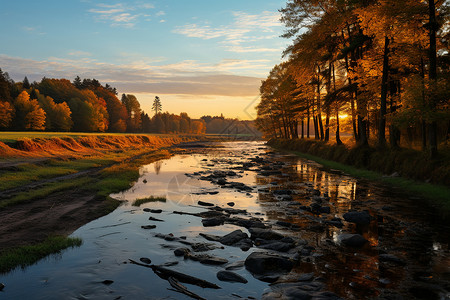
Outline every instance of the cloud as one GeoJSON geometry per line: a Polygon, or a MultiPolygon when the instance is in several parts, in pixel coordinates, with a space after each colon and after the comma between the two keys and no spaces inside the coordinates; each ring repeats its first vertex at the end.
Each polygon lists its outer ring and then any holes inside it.
{"type": "Polygon", "coordinates": [[[117,87],[119,91],[131,93],[147,93],[170,94],[199,95],[239,96],[241,97],[258,95],[261,78],[253,76],[239,76],[229,73],[235,70],[252,70],[257,69],[266,70],[269,66],[271,61],[263,60],[223,60],[215,64],[200,63],[192,60],[187,60],[172,64],[146,64],[142,62],[130,62],[122,64],[110,64],[99,62],[92,58],[75,57],[75,59],[59,58],[51,58],[41,61],[8,56],[0,54],[0,64],[4,71],[9,71],[12,78],[19,80],[25,76],[33,80],[39,81],[42,77],[51,75],[56,78],[65,78],[71,80],[78,75],[83,78],[95,78],[102,82],[117,87]]]}
{"type": "Polygon", "coordinates": [[[219,43],[225,50],[238,53],[253,52],[280,52],[283,48],[271,48],[257,44],[257,42],[273,38],[276,31],[281,26],[279,13],[268,12],[266,11],[259,14],[250,14],[242,12],[233,12],[234,21],[231,24],[214,27],[206,23],[201,23],[188,24],[181,26],[175,28],[174,32],[189,37],[207,40],[214,39],[222,39],[219,43]]]}
{"type": "Polygon", "coordinates": [[[131,28],[135,26],[139,20],[139,19],[144,18],[150,15],[143,12],[146,10],[154,9],[154,4],[144,3],[126,4],[122,3],[112,4],[114,5],[100,3],[102,4],[96,4],[96,8],[89,9],[88,12],[94,15],[94,16],[98,21],[103,22],[109,23],[113,27],[120,27],[131,28]]]}

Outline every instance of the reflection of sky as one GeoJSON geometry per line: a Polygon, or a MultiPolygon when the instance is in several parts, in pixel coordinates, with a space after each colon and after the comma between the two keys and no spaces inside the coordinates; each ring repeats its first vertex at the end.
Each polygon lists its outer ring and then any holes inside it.
{"type": "MultiPolygon", "coordinates": [[[[155,264],[178,261],[178,265],[170,268],[211,281],[223,287],[219,292],[189,286],[189,289],[207,298],[229,299],[231,293],[259,298],[268,285],[255,279],[245,270],[235,271],[250,281],[247,285],[225,283],[217,281],[216,274],[222,267],[212,267],[175,257],[171,247],[187,247],[177,242],[169,242],[153,237],[154,233],[173,234],[177,236],[186,236],[189,242],[208,242],[198,236],[199,232],[218,235],[223,235],[237,229],[248,232],[243,228],[228,224],[216,227],[203,227],[199,217],[173,214],[174,210],[194,213],[206,210],[197,206],[197,201],[201,200],[225,207],[227,202],[234,201],[237,209],[246,209],[251,213],[261,212],[275,230],[307,240],[309,245],[314,246],[313,256],[303,260],[297,268],[299,273],[312,272],[323,277],[331,288],[347,298],[359,299],[378,296],[377,289],[386,287],[379,280],[389,280],[394,288],[420,272],[436,278],[448,276],[450,268],[448,226],[434,226],[427,218],[430,212],[418,203],[413,203],[404,195],[392,195],[392,191],[341,174],[326,172],[317,164],[307,162],[292,156],[277,155],[267,160],[285,162],[281,176],[260,176],[254,171],[245,171],[242,177],[227,180],[243,182],[252,187],[268,189],[268,193],[254,189],[249,195],[229,189],[223,189],[208,182],[189,177],[184,174],[201,171],[225,170],[264,152],[260,143],[226,143],[223,150],[202,155],[180,155],[142,167],[141,176],[135,185],[127,191],[112,196],[130,201],[107,216],[94,221],[77,230],[73,235],[83,238],[83,247],[66,251],[56,259],[43,261],[23,271],[17,271],[2,277],[0,281],[7,285],[8,297],[15,299],[39,298],[46,299],[72,298],[111,299],[122,295],[125,299],[173,296],[168,299],[185,299],[183,295],[173,295],[167,292],[168,284],[148,269],[123,263],[130,258],[137,260],[141,257],[150,257],[155,264]],[[313,215],[300,209],[289,201],[275,201],[271,191],[279,189],[294,190],[294,201],[302,205],[311,205],[310,192],[312,188],[319,189],[323,196],[326,192],[331,199],[323,205],[331,205],[331,214],[313,215]],[[353,210],[368,210],[374,219],[369,226],[356,226],[347,222],[342,229],[332,226],[324,226],[323,221],[342,216],[346,211],[353,210]],[[359,233],[369,240],[371,246],[364,249],[341,248],[336,246],[337,236],[344,232],[359,233]],[[377,256],[381,251],[394,254],[408,261],[408,267],[383,268],[377,256]],[[146,203],[139,208],[131,206],[133,200],[150,196],[167,196],[167,202],[146,203]],[[299,226],[298,231],[284,229],[273,224],[278,220],[290,222],[299,226]],[[164,211],[159,215],[142,212],[143,207],[160,208],[164,211]],[[218,195],[197,195],[199,191],[220,191],[218,195]],[[142,230],[141,225],[157,225],[156,230],[142,230]],[[149,215],[166,221],[164,223],[148,221],[149,215]],[[107,279],[115,281],[110,287],[99,282],[107,279]],[[359,285],[358,290],[349,286],[351,282],[359,285]],[[383,211],[383,206],[390,206],[391,210],[383,211]],[[316,226],[318,230],[312,230],[310,226],[316,226]]],[[[237,248],[227,247],[207,252],[234,262],[246,258],[255,248],[246,253],[237,248]]]]}

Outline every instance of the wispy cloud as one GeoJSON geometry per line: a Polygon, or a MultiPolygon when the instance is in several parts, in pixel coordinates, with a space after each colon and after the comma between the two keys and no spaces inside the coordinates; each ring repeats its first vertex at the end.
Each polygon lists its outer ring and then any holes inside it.
{"type": "Polygon", "coordinates": [[[195,95],[248,96],[253,96],[258,94],[260,82],[266,69],[271,65],[269,60],[248,60],[226,59],[214,64],[201,63],[193,60],[187,60],[171,64],[158,64],[159,58],[152,62],[136,61],[131,61],[121,64],[110,64],[100,62],[90,57],[58,58],[54,57],[43,61],[39,61],[8,56],[0,54],[0,64],[4,70],[9,72],[12,77],[18,80],[26,76],[33,80],[40,80],[43,76],[72,79],[78,75],[85,78],[96,78],[102,82],[111,84],[116,87],[122,92],[195,95]],[[253,74],[257,69],[261,70],[261,77],[255,76],[242,76],[234,75],[231,73],[240,70],[244,74],[248,71],[253,74]]]}
{"type": "Polygon", "coordinates": [[[274,48],[262,47],[253,42],[273,38],[275,30],[281,26],[279,13],[268,12],[266,11],[259,14],[250,14],[242,12],[233,12],[234,21],[231,24],[214,27],[206,23],[196,23],[183,25],[176,28],[173,32],[189,37],[198,38],[206,40],[215,39],[222,39],[219,42],[226,51],[241,53],[248,52],[279,52],[282,48],[274,48]]]}
{"type": "Polygon", "coordinates": [[[98,21],[110,23],[111,26],[116,27],[120,27],[131,28],[136,25],[140,18],[148,17],[150,15],[144,11],[154,9],[154,5],[147,3],[138,3],[133,4],[129,3],[106,4],[101,3],[96,5],[96,7],[88,10],[89,13],[93,14],[98,21]]]}

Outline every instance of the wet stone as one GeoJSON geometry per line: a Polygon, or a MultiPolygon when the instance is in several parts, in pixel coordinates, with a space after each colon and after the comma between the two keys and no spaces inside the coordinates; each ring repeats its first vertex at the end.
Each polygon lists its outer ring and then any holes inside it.
{"type": "Polygon", "coordinates": [[[198,205],[203,206],[211,207],[215,206],[215,204],[207,202],[202,201],[198,201],[198,205]]]}
{"type": "Polygon", "coordinates": [[[230,264],[225,267],[226,270],[235,270],[242,269],[244,266],[245,261],[241,260],[243,261],[238,261],[230,264]]]}
{"type": "Polygon", "coordinates": [[[261,252],[254,252],[249,255],[245,261],[245,266],[248,271],[254,274],[263,275],[270,275],[273,273],[284,273],[288,272],[292,269],[293,265],[292,261],[288,258],[278,255],[261,252]]]}
{"type": "Polygon", "coordinates": [[[191,254],[187,255],[187,257],[195,261],[197,261],[203,264],[212,265],[222,265],[228,263],[228,260],[218,257],[204,254],[200,255],[196,255],[191,254]]]}
{"type": "Polygon", "coordinates": [[[236,204],[234,202],[228,202],[227,205],[232,207],[236,204]]]}
{"type": "Polygon", "coordinates": [[[151,221],[164,222],[164,220],[158,219],[153,217],[149,217],[150,222],[151,221]]]}
{"type": "Polygon", "coordinates": [[[202,219],[202,223],[204,227],[210,227],[219,226],[224,224],[224,218],[220,217],[217,217],[213,218],[208,218],[202,219]]]}
{"type": "Polygon", "coordinates": [[[220,241],[221,237],[221,236],[214,235],[202,233],[199,233],[200,236],[210,241],[220,241]]]}
{"type": "Polygon", "coordinates": [[[156,225],[144,225],[140,227],[143,229],[152,229],[156,228],[156,225]]]}
{"type": "Polygon", "coordinates": [[[360,212],[355,211],[351,211],[346,213],[342,217],[348,222],[359,224],[369,224],[372,218],[368,212],[364,211],[360,212]]]}
{"type": "Polygon", "coordinates": [[[101,282],[102,284],[110,286],[108,285],[110,285],[115,282],[112,280],[105,280],[101,282]]]}
{"type": "Polygon", "coordinates": [[[249,238],[248,235],[240,230],[236,230],[220,238],[220,240],[219,240],[222,244],[230,246],[235,244],[239,242],[244,239],[248,239],[249,238]]]}
{"type": "Polygon", "coordinates": [[[219,271],[217,274],[217,278],[221,281],[232,282],[245,283],[249,282],[245,278],[238,274],[230,271],[219,271]]]}
{"type": "Polygon", "coordinates": [[[338,236],[338,242],[346,246],[353,247],[361,247],[365,245],[368,241],[365,238],[358,234],[342,234],[338,236]]]}
{"type": "Polygon", "coordinates": [[[175,257],[176,256],[186,256],[190,254],[190,250],[187,248],[178,248],[174,250],[175,257]]]}
{"type": "Polygon", "coordinates": [[[151,264],[152,261],[148,258],[142,257],[144,258],[140,258],[140,261],[146,264],[151,264]]]}

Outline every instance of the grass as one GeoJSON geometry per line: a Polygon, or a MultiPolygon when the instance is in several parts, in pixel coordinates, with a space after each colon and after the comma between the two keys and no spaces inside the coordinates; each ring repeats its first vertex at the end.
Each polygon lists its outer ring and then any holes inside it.
{"type": "Polygon", "coordinates": [[[438,210],[442,217],[446,218],[450,218],[450,189],[446,186],[427,183],[425,182],[420,182],[400,177],[389,177],[377,172],[359,168],[326,159],[306,153],[295,151],[288,151],[301,157],[318,162],[320,164],[330,169],[338,169],[351,176],[370,180],[383,183],[400,188],[409,194],[423,198],[431,205],[438,206],[438,210]]]}
{"type": "Polygon", "coordinates": [[[69,248],[78,247],[82,245],[82,240],[78,238],[57,236],[48,238],[43,242],[35,245],[18,247],[4,251],[0,256],[0,273],[6,273],[18,267],[24,268],[34,264],[41,259],[51,254],[59,253],[63,250],[69,248]]]}
{"type": "Polygon", "coordinates": [[[40,188],[33,189],[28,191],[19,193],[12,197],[7,199],[0,200],[0,209],[10,206],[26,203],[38,199],[45,197],[53,193],[62,191],[78,187],[82,187],[92,182],[90,178],[83,177],[81,178],[73,179],[70,181],[49,183],[40,188]]]}
{"type": "Polygon", "coordinates": [[[133,206],[137,206],[138,207],[146,203],[157,202],[166,202],[166,198],[164,197],[158,197],[150,196],[150,197],[138,199],[133,202],[133,206]]]}
{"type": "Polygon", "coordinates": [[[87,136],[124,136],[137,135],[160,136],[166,136],[162,134],[144,134],[138,133],[140,134],[126,133],[88,133],[66,132],[0,132],[0,141],[6,143],[12,143],[24,138],[34,139],[35,138],[52,138],[57,137],[59,138],[64,137],[68,137],[77,138],[87,136]]]}

